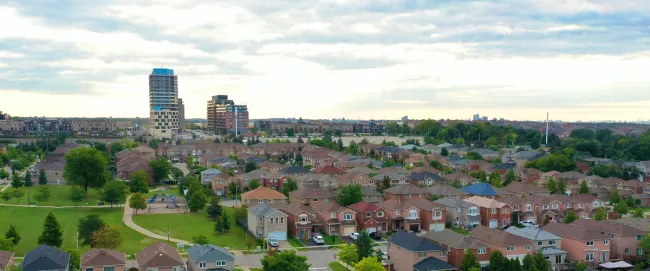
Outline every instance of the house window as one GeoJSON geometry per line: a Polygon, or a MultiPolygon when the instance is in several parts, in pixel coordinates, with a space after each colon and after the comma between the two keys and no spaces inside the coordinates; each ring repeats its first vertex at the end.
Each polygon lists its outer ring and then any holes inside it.
{"type": "Polygon", "coordinates": [[[207,263],[205,262],[200,262],[199,264],[199,268],[204,269],[207,267],[207,263]]]}
{"type": "Polygon", "coordinates": [[[401,211],[399,210],[397,210],[395,211],[396,215],[400,215],[401,211]]]}
{"type": "Polygon", "coordinates": [[[377,212],[377,217],[383,217],[384,213],[383,215],[383,212],[377,212]]]}
{"type": "Polygon", "coordinates": [[[275,223],[278,224],[279,224],[279,218],[276,217],[275,219],[275,223]]]}
{"type": "Polygon", "coordinates": [[[571,203],[567,203],[566,206],[566,208],[572,208],[572,204],[571,203]]]}
{"type": "Polygon", "coordinates": [[[313,202],[318,202],[318,200],[319,199],[315,198],[314,197],[313,202]]]}
{"type": "Polygon", "coordinates": [[[587,246],[594,246],[594,242],[592,241],[588,241],[586,242],[587,246]]]}
{"type": "Polygon", "coordinates": [[[496,214],[497,213],[497,209],[496,208],[492,208],[491,211],[492,214],[496,214]]]}
{"type": "Polygon", "coordinates": [[[272,203],[273,201],[274,200],[270,199],[269,198],[268,203],[272,203]]]}
{"type": "Polygon", "coordinates": [[[637,240],[641,240],[642,239],[642,235],[638,235],[637,238],[637,240]]]}
{"type": "Polygon", "coordinates": [[[513,246],[508,246],[507,249],[508,252],[512,252],[515,251],[515,247],[513,246]]]}
{"type": "Polygon", "coordinates": [[[258,203],[263,203],[263,201],[264,200],[260,199],[259,198],[258,203]]]}
{"type": "Polygon", "coordinates": [[[510,213],[510,209],[508,208],[504,208],[506,209],[502,209],[502,214],[506,214],[510,213]]]}
{"type": "Polygon", "coordinates": [[[215,262],[216,266],[227,266],[227,261],[217,261],[215,262]]]}
{"type": "Polygon", "coordinates": [[[457,213],[461,211],[461,208],[457,207],[456,210],[457,213]]]}
{"type": "Polygon", "coordinates": [[[367,219],[368,218],[372,217],[372,213],[371,212],[367,212],[366,215],[367,219]]]}
{"type": "Polygon", "coordinates": [[[552,240],[548,242],[550,246],[551,245],[555,245],[556,243],[556,241],[552,240]]]}
{"type": "Polygon", "coordinates": [[[411,198],[411,194],[408,194],[408,198],[411,198]]]}
{"type": "Polygon", "coordinates": [[[344,220],[352,220],[352,214],[344,214],[344,220]]]}
{"type": "Polygon", "coordinates": [[[417,218],[417,211],[413,210],[411,210],[410,212],[409,210],[408,216],[410,219],[414,219],[417,218]]]}
{"type": "Polygon", "coordinates": [[[434,211],[433,214],[434,217],[442,217],[442,211],[434,211]]]}
{"type": "Polygon", "coordinates": [[[330,217],[332,218],[336,218],[336,213],[335,212],[331,212],[330,217]]]}
{"type": "Polygon", "coordinates": [[[480,249],[478,249],[477,252],[477,254],[481,255],[482,254],[486,254],[486,249],[484,248],[480,249]]]}
{"type": "Polygon", "coordinates": [[[582,203],[579,203],[578,206],[578,208],[583,208],[583,207],[582,203]]]}
{"type": "Polygon", "coordinates": [[[609,240],[604,240],[604,245],[609,245],[609,240]]]}
{"type": "Polygon", "coordinates": [[[542,241],[538,241],[537,244],[537,246],[542,246],[543,244],[543,242],[542,241]]]}
{"type": "Polygon", "coordinates": [[[469,213],[472,214],[476,214],[478,213],[478,209],[474,207],[472,207],[469,209],[469,213]]]}
{"type": "Polygon", "coordinates": [[[93,271],[93,268],[86,268],[85,271],[93,271]]]}
{"type": "Polygon", "coordinates": [[[549,205],[545,204],[543,205],[543,209],[549,209],[549,205]]]}
{"type": "Polygon", "coordinates": [[[519,206],[514,206],[514,210],[516,211],[519,211],[519,206]]]}
{"type": "Polygon", "coordinates": [[[328,202],[328,198],[324,198],[324,201],[327,202],[328,202]]]}
{"type": "Polygon", "coordinates": [[[305,215],[300,215],[299,217],[299,221],[302,222],[307,222],[307,216],[305,215]]]}
{"type": "Polygon", "coordinates": [[[284,224],[284,217],[281,217],[280,220],[280,224],[284,224]]]}
{"type": "Polygon", "coordinates": [[[637,254],[637,256],[642,256],[643,254],[643,249],[641,248],[637,248],[636,252],[637,254]]]}
{"type": "Polygon", "coordinates": [[[425,252],[419,252],[421,253],[417,253],[419,254],[419,258],[426,258],[427,257],[427,253],[425,252]]]}
{"type": "Polygon", "coordinates": [[[600,206],[600,202],[598,201],[594,201],[594,205],[595,207],[599,207],[600,206]]]}
{"type": "Polygon", "coordinates": [[[270,218],[270,224],[273,225],[274,223],[274,222],[273,218],[270,218]]]}
{"type": "Polygon", "coordinates": [[[629,253],[629,248],[625,248],[624,253],[626,255],[630,254],[629,253]]]}
{"type": "Polygon", "coordinates": [[[531,246],[530,245],[526,245],[526,249],[527,251],[531,250],[531,246]]]}
{"type": "Polygon", "coordinates": [[[588,253],[590,254],[586,254],[586,261],[594,261],[594,254],[592,253],[588,253]]]}
{"type": "Polygon", "coordinates": [[[560,206],[556,203],[554,204],[553,205],[553,209],[558,209],[559,207],[560,206]]]}

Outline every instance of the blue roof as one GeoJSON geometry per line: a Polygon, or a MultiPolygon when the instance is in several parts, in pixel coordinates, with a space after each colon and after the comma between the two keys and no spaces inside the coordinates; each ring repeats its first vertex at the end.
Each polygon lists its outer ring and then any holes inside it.
{"type": "Polygon", "coordinates": [[[224,260],[229,261],[233,260],[234,258],[230,252],[224,248],[208,244],[206,245],[194,245],[188,249],[188,253],[192,261],[196,262],[199,261],[220,261],[224,260]]]}
{"type": "Polygon", "coordinates": [[[389,242],[395,245],[410,251],[414,252],[437,251],[446,251],[446,249],[437,244],[436,244],[416,235],[413,233],[408,233],[402,230],[399,230],[390,236],[389,242]]]}
{"type": "Polygon", "coordinates": [[[478,183],[459,189],[470,194],[478,196],[495,196],[498,194],[497,193],[492,186],[486,183],[478,183]]]}
{"type": "Polygon", "coordinates": [[[425,259],[414,265],[413,268],[416,271],[426,271],[447,270],[458,270],[457,268],[441,260],[434,257],[429,257],[425,259]]]}
{"type": "Polygon", "coordinates": [[[173,69],[159,68],[154,68],[152,72],[152,75],[165,75],[169,76],[174,75],[174,71],[173,69]]]}
{"type": "Polygon", "coordinates": [[[221,174],[221,171],[213,168],[211,168],[206,170],[205,170],[200,173],[203,175],[213,174],[216,175],[221,174]]]}

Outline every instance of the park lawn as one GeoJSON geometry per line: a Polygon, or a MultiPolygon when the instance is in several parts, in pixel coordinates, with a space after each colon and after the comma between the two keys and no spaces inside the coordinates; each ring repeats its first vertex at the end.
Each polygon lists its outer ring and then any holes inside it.
{"type": "Polygon", "coordinates": [[[137,215],[133,217],[134,222],[138,225],[155,233],[166,237],[169,225],[170,237],[184,240],[191,241],[193,236],[203,235],[208,238],[210,244],[235,249],[247,249],[246,244],[246,234],[245,230],[236,224],[234,214],[235,208],[223,208],[227,214],[230,224],[230,231],[225,233],[214,233],[215,223],[203,209],[200,213],[182,214],[147,214],[137,215]]]}
{"type": "MultiPolygon", "coordinates": [[[[152,198],[156,193],[159,197],[162,196],[164,194],[172,195],[177,197],[180,195],[178,191],[178,186],[172,186],[170,187],[166,186],[166,187],[170,188],[165,191],[160,190],[154,191],[150,191],[146,194],[145,195],[145,199],[149,199],[152,198]]],[[[150,190],[152,189],[154,188],[150,188],[150,190]]]]}
{"type": "Polygon", "coordinates": [[[330,262],[328,265],[332,271],[347,271],[348,269],[344,266],[338,262],[330,262]]]}
{"type": "MultiPolygon", "coordinates": [[[[43,224],[48,212],[52,212],[55,216],[61,226],[63,233],[63,249],[76,249],[76,244],[77,224],[79,219],[90,214],[98,214],[108,225],[118,228],[122,234],[122,245],[116,249],[127,254],[133,254],[158,241],[157,240],[149,238],[123,225],[122,220],[123,212],[123,208],[34,208],[22,207],[0,206],[0,233],[4,234],[12,223],[15,226],[21,238],[16,250],[16,256],[23,256],[28,251],[38,246],[37,241],[43,229],[43,224]]],[[[89,249],[88,247],[80,247],[81,251],[89,249]]]]}
{"type": "MultiPolygon", "coordinates": [[[[18,200],[14,198],[5,203],[28,205],[28,195],[32,204],[32,205],[45,206],[76,206],[69,198],[70,190],[71,186],[65,185],[45,185],[49,188],[50,194],[50,198],[44,202],[38,202],[35,198],[35,196],[38,192],[40,185],[36,185],[29,187],[24,187],[18,188],[24,192],[24,196],[18,200]]],[[[90,206],[94,206],[98,205],[99,199],[99,194],[97,190],[89,188],[87,197],[77,204],[80,206],[86,205],[90,206]]],[[[11,192],[16,189],[12,187],[5,190],[11,192]]],[[[4,200],[1,202],[5,204],[4,200]]]]}

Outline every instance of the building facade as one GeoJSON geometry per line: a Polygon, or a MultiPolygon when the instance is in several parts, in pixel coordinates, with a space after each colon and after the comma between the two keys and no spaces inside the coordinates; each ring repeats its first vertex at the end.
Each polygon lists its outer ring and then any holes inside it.
{"type": "Polygon", "coordinates": [[[248,133],[249,131],[248,127],[249,117],[247,105],[235,105],[234,101],[228,99],[228,95],[215,95],[207,103],[207,124],[208,128],[223,134],[228,134],[237,132],[239,134],[248,133]]]}
{"type": "Polygon", "coordinates": [[[158,68],[154,68],[152,72],[149,76],[150,117],[149,123],[149,127],[151,135],[156,138],[172,138],[174,134],[178,134],[180,125],[179,118],[178,81],[177,77],[172,69],[158,68]]]}

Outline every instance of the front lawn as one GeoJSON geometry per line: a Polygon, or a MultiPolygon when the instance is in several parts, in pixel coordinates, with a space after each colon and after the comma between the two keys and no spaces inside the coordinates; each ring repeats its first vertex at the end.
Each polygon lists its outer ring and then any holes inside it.
{"type": "Polygon", "coordinates": [[[246,244],[246,232],[240,227],[236,225],[234,214],[235,208],[224,208],[228,216],[230,224],[230,231],[226,233],[215,234],[215,223],[204,211],[194,214],[143,214],[134,216],[133,219],[136,224],[157,234],[167,236],[169,225],[170,237],[188,241],[191,241],[193,236],[202,235],[208,238],[210,244],[235,249],[247,249],[246,244]]]}
{"type": "Polygon", "coordinates": [[[469,231],[458,227],[451,227],[447,228],[450,229],[450,230],[463,235],[468,236],[469,236],[469,231]]]}
{"type": "Polygon", "coordinates": [[[330,262],[328,265],[331,270],[334,271],[347,271],[348,269],[340,263],[338,262],[330,262]]]}
{"type": "Polygon", "coordinates": [[[294,237],[290,237],[288,240],[289,244],[293,247],[303,247],[305,246],[301,241],[294,237]]]}
{"type": "MultiPolygon", "coordinates": [[[[16,255],[22,256],[28,251],[38,246],[37,241],[43,229],[43,224],[48,212],[52,212],[55,216],[61,226],[63,234],[63,249],[75,249],[76,245],[77,223],[80,218],[90,214],[98,214],[107,224],[120,230],[123,241],[121,246],[116,249],[129,254],[133,254],[158,241],[147,237],[123,225],[122,219],[123,213],[123,208],[36,208],[0,206],[0,233],[4,234],[12,223],[15,226],[21,238],[16,250],[16,255]]],[[[79,247],[82,251],[88,249],[88,247],[79,247]]]]}
{"type": "MultiPolygon", "coordinates": [[[[50,196],[47,201],[41,203],[36,200],[35,196],[38,192],[40,185],[35,185],[30,187],[23,187],[19,188],[24,194],[24,196],[18,200],[14,198],[6,202],[3,199],[1,203],[28,205],[28,197],[32,204],[32,205],[45,206],[76,206],[69,198],[71,186],[65,185],[45,185],[49,188],[50,196]]],[[[98,205],[99,199],[98,191],[94,189],[89,189],[87,197],[76,205],[85,205],[94,206],[98,205]]],[[[5,190],[11,192],[16,189],[12,187],[5,190]]]]}
{"type": "Polygon", "coordinates": [[[336,245],[345,244],[347,243],[340,238],[340,237],[332,235],[333,236],[325,235],[323,237],[326,245],[336,245]]]}

